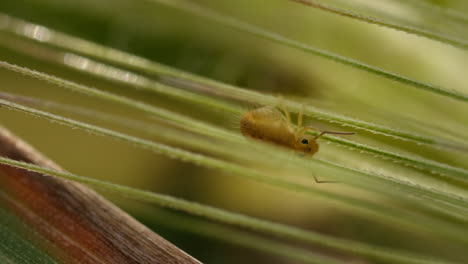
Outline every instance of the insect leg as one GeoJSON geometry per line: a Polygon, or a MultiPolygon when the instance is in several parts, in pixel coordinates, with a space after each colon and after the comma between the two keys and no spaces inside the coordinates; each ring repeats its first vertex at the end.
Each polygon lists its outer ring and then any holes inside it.
{"type": "Polygon", "coordinates": [[[280,109],[283,113],[285,117],[287,122],[290,123],[291,121],[290,113],[288,111],[284,105],[285,104],[280,103],[279,107],[280,109]]]}
{"type": "Polygon", "coordinates": [[[303,113],[304,105],[299,112],[298,114],[297,123],[298,121],[297,126],[297,130],[302,130],[303,126],[302,128],[303,117],[303,113]]]}
{"type": "Polygon", "coordinates": [[[324,181],[318,180],[316,176],[314,174],[313,177],[315,181],[315,182],[319,184],[320,183],[340,183],[337,181],[324,181]]]}
{"type": "Polygon", "coordinates": [[[303,123],[303,115],[305,107],[305,106],[303,103],[302,106],[298,114],[297,123],[296,133],[297,135],[301,135],[305,133],[306,130],[304,130],[303,123]]]}

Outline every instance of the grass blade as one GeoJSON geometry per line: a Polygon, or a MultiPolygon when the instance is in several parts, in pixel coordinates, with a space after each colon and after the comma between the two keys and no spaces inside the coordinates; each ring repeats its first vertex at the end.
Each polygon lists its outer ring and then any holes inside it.
{"type": "MultiPolygon", "coordinates": [[[[363,214],[383,219],[389,222],[407,225],[418,228],[425,226],[427,231],[435,231],[441,235],[449,237],[463,243],[468,243],[464,236],[461,236],[459,230],[456,226],[445,224],[439,224],[437,220],[423,217],[419,221],[420,216],[411,212],[400,212],[389,207],[384,208],[365,201],[324,191],[317,189],[311,189],[305,186],[281,179],[265,175],[254,170],[243,167],[217,159],[212,158],[175,148],[165,145],[137,138],[113,131],[58,116],[25,107],[0,99],[0,104],[9,108],[17,110],[54,121],[59,123],[81,129],[95,134],[109,136],[135,145],[144,148],[184,161],[189,161],[195,164],[210,168],[219,169],[243,176],[249,179],[278,187],[283,188],[308,195],[317,195],[333,201],[338,205],[342,205],[346,204],[345,209],[359,210],[363,214]],[[430,228],[435,225],[440,227],[436,231],[430,228]],[[390,210],[393,213],[389,214],[390,210]]],[[[315,167],[316,171],[320,167],[315,167]]]]}
{"type": "Polygon", "coordinates": [[[388,71],[342,56],[323,50],[314,47],[285,37],[276,33],[271,32],[228,16],[220,14],[212,10],[207,9],[192,2],[180,0],[175,1],[159,0],[147,0],[145,1],[155,2],[195,15],[235,29],[244,32],[290,47],[305,51],[311,54],[318,56],[346,65],[401,83],[406,85],[465,102],[468,102],[468,95],[454,90],[451,90],[413,79],[388,71]]]}
{"type": "MultiPolygon", "coordinates": [[[[61,33],[45,27],[29,23],[4,15],[3,19],[7,21],[5,29],[12,33],[25,37],[32,40],[39,41],[41,46],[44,42],[55,47],[72,51],[105,61],[109,63],[119,64],[131,69],[147,73],[166,76],[160,76],[161,82],[169,83],[167,84],[185,82],[188,86],[196,84],[206,90],[242,101],[265,105],[275,105],[284,104],[290,111],[299,112],[302,108],[305,114],[317,119],[346,126],[400,139],[433,146],[440,148],[446,148],[467,151],[468,147],[465,143],[448,141],[411,132],[398,130],[384,126],[336,114],[323,111],[315,107],[309,105],[305,107],[301,104],[285,99],[279,99],[275,97],[240,88],[186,72],[138,57],[134,55],[123,52],[78,38],[61,33]],[[25,28],[35,28],[35,32],[42,32],[42,34],[29,34],[25,28]]],[[[92,64],[97,62],[81,57],[79,59],[92,64]]],[[[64,55],[58,55],[62,64],[65,59],[64,55]]],[[[98,74],[91,70],[85,67],[84,69],[89,73],[98,74]]],[[[109,67],[109,65],[99,64],[102,67],[109,67]]],[[[17,45],[10,47],[18,50],[17,45]]],[[[85,64],[79,66],[83,68],[85,64]]],[[[2,17],[0,14],[0,22],[2,17]]]]}
{"type": "MultiPolygon", "coordinates": [[[[107,114],[101,112],[74,106],[66,105],[13,94],[4,93],[0,93],[0,98],[10,101],[22,102],[31,105],[55,109],[84,116],[118,125],[150,135],[174,142],[182,143],[185,145],[238,160],[251,161],[251,157],[246,157],[245,152],[249,150],[256,159],[256,164],[265,163],[265,166],[271,166],[271,157],[263,157],[265,153],[278,153],[275,150],[259,148],[249,143],[248,149],[241,147],[242,142],[231,142],[224,141],[225,146],[219,149],[218,144],[212,144],[212,139],[201,139],[179,131],[170,128],[107,114]]],[[[435,209],[453,217],[457,220],[465,222],[468,216],[468,203],[465,199],[419,185],[418,186],[386,177],[384,175],[370,174],[344,167],[338,164],[332,164],[328,162],[320,161],[332,167],[337,167],[355,172],[353,176],[359,178],[357,185],[354,181],[348,183],[354,186],[366,189],[372,188],[377,192],[381,192],[393,197],[397,200],[403,198],[402,194],[413,196],[425,205],[431,205],[435,209]],[[364,185],[360,182],[372,179],[378,180],[375,185],[364,185]],[[402,193],[389,192],[389,189],[400,189],[402,193]]],[[[294,160],[290,160],[290,162],[295,162],[296,166],[304,166],[304,163],[299,163],[294,160]]],[[[309,167],[311,171],[317,171],[315,164],[309,167]]],[[[408,203],[408,200],[404,200],[403,203],[408,203]]]]}
{"type": "Polygon", "coordinates": [[[195,215],[201,216],[226,223],[272,234],[282,237],[294,239],[308,243],[317,244],[369,257],[390,261],[394,263],[449,263],[438,260],[435,260],[409,253],[380,248],[374,245],[368,245],[353,241],[335,238],[304,230],[250,217],[187,201],[168,196],[136,189],[76,175],[57,171],[5,158],[0,158],[0,163],[44,174],[68,179],[87,184],[94,187],[121,194],[125,194],[134,199],[158,204],[161,206],[180,210],[195,215]]]}
{"type": "Polygon", "coordinates": [[[443,35],[439,33],[414,27],[407,26],[391,22],[368,16],[355,13],[342,9],[337,8],[325,5],[313,0],[292,0],[292,1],[308,6],[332,13],[342,16],[354,19],[368,23],[390,28],[410,34],[413,34],[418,36],[423,37],[456,47],[463,49],[468,49],[468,42],[461,39],[457,39],[449,36],[443,35]]]}
{"type": "MultiPolygon", "coordinates": [[[[54,84],[67,89],[110,101],[130,107],[141,110],[147,113],[152,114],[167,120],[175,122],[184,126],[184,128],[197,133],[201,133],[207,135],[217,138],[233,140],[238,140],[242,138],[235,134],[189,118],[184,116],[151,106],[147,104],[116,95],[91,88],[62,79],[21,67],[4,62],[0,62],[0,68],[4,68],[24,74],[38,79],[47,81],[54,84]]],[[[350,147],[365,151],[398,161],[404,164],[411,163],[411,165],[417,168],[423,167],[430,170],[446,176],[452,177],[457,180],[468,181],[468,171],[463,169],[427,160],[392,153],[349,141],[330,136],[323,136],[324,139],[332,140],[338,143],[345,144],[350,147]]],[[[311,107],[305,107],[305,113],[311,107]]],[[[300,107],[299,104],[295,103],[296,107],[300,107]]],[[[273,99],[278,102],[280,99],[273,99]]]]}

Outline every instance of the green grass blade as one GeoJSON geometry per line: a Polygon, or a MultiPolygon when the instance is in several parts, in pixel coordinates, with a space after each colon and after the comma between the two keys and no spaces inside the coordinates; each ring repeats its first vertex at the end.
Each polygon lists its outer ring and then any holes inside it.
{"type": "Polygon", "coordinates": [[[468,15],[460,11],[454,9],[447,6],[442,7],[437,5],[433,2],[429,1],[409,0],[395,0],[399,3],[412,6],[420,10],[424,13],[439,16],[445,19],[454,21],[462,25],[468,25],[468,15]]]}
{"type": "MultiPolygon", "coordinates": [[[[80,107],[61,104],[29,97],[5,93],[0,93],[0,98],[11,101],[22,102],[31,105],[55,109],[88,117],[97,120],[105,121],[150,135],[174,142],[182,143],[185,145],[220,155],[225,156],[239,160],[251,161],[250,155],[248,158],[243,154],[247,151],[256,157],[256,163],[266,163],[266,166],[270,166],[271,158],[261,153],[278,153],[278,151],[267,149],[259,148],[255,145],[249,144],[248,148],[239,145],[243,142],[230,142],[224,141],[225,146],[219,148],[217,144],[212,144],[212,139],[207,140],[192,136],[170,128],[126,118],[112,115],[80,107]]],[[[425,206],[429,206],[433,209],[450,216],[455,220],[467,223],[468,215],[468,201],[462,198],[450,194],[427,188],[422,185],[416,185],[391,179],[382,175],[365,173],[361,171],[353,170],[352,171],[356,173],[352,176],[360,179],[358,185],[353,182],[348,183],[359,188],[367,189],[371,188],[377,192],[386,194],[398,200],[409,195],[421,202],[425,206]],[[375,184],[369,185],[363,185],[362,182],[369,179],[376,179],[375,184]],[[402,191],[397,193],[387,190],[396,190],[402,191]]],[[[333,164],[323,161],[321,161],[332,167],[338,167],[346,170],[350,169],[337,164],[333,164]]],[[[289,160],[300,166],[304,166],[303,162],[299,163],[294,160],[289,160]]],[[[316,171],[316,166],[310,166],[310,171],[316,171]]],[[[404,199],[403,203],[409,203],[404,199]]]]}
{"type": "Polygon", "coordinates": [[[145,1],[155,2],[195,15],[235,29],[244,32],[287,46],[301,50],[309,53],[318,56],[346,65],[407,85],[413,87],[465,102],[468,102],[468,95],[454,90],[451,90],[413,79],[388,71],[342,56],[323,50],[314,47],[285,37],[276,33],[270,32],[259,27],[216,12],[198,5],[193,2],[179,0],[175,1],[157,0],[147,0],[145,1]]]}
{"type": "Polygon", "coordinates": [[[438,174],[444,176],[449,176],[462,181],[468,181],[468,171],[465,169],[448,165],[447,164],[425,159],[418,157],[413,156],[394,153],[374,147],[372,147],[341,138],[338,137],[328,136],[323,137],[331,142],[340,144],[342,146],[347,146],[353,149],[366,152],[372,154],[380,156],[384,158],[389,158],[393,160],[401,163],[405,165],[424,170],[428,170],[432,173],[438,174]]]}
{"type": "Polygon", "coordinates": [[[468,42],[464,41],[465,40],[455,38],[435,32],[414,27],[407,26],[382,20],[377,18],[355,13],[345,10],[322,4],[312,0],[291,0],[298,3],[342,16],[354,19],[368,23],[393,29],[433,40],[439,41],[439,42],[463,49],[468,49],[468,42]]]}
{"type": "Polygon", "coordinates": [[[288,245],[284,243],[267,239],[255,234],[242,231],[216,223],[212,223],[190,217],[173,214],[169,214],[166,212],[157,212],[157,220],[153,213],[140,212],[155,221],[160,222],[163,226],[180,231],[187,232],[197,235],[222,241],[261,251],[274,256],[286,258],[304,263],[325,264],[343,264],[347,262],[346,260],[340,260],[315,253],[311,250],[303,249],[288,245]]]}
{"type": "MultiPolygon", "coordinates": [[[[247,149],[242,142],[231,142],[224,141],[225,146],[219,148],[217,144],[210,144],[212,140],[202,139],[190,135],[170,128],[126,118],[119,116],[115,116],[85,108],[57,103],[19,95],[4,93],[0,93],[0,98],[10,101],[14,101],[24,103],[31,105],[73,113],[93,119],[107,122],[146,134],[174,142],[182,143],[185,145],[220,155],[225,156],[239,160],[250,161],[251,157],[247,157],[243,154],[248,151],[256,157],[256,163],[266,163],[266,166],[271,166],[267,163],[272,160],[261,153],[279,153],[273,149],[258,148],[258,145],[249,144],[247,149]]],[[[407,195],[411,195],[418,199],[426,197],[420,201],[422,204],[436,206],[438,210],[454,217],[455,219],[465,221],[468,217],[468,201],[460,197],[428,188],[422,185],[417,186],[408,182],[403,182],[377,174],[370,174],[352,169],[350,170],[356,173],[353,177],[365,175],[365,177],[359,180],[378,179],[375,185],[364,185],[361,183],[348,182],[352,185],[363,189],[373,188],[375,191],[385,193],[391,196],[395,194],[387,190],[396,189],[401,190],[402,194],[396,194],[397,198],[401,198],[403,194],[407,195]]],[[[338,167],[347,170],[351,169],[337,164],[321,161],[332,167],[338,167]]],[[[299,166],[304,166],[303,162],[299,163],[294,160],[289,160],[299,166]]],[[[317,170],[314,166],[310,166],[311,171],[317,170]]],[[[280,159],[283,156],[277,155],[280,159]]]]}
{"type": "Polygon", "coordinates": [[[391,261],[394,263],[449,263],[438,260],[435,260],[410,253],[386,249],[373,245],[369,245],[344,239],[340,239],[293,227],[267,221],[239,214],[234,213],[168,196],[132,188],[76,175],[69,173],[57,171],[35,165],[0,157],[0,163],[44,174],[63,178],[87,184],[91,186],[120,194],[124,194],[133,199],[154,203],[161,206],[183,211],[192,214],[208,218],[214,220],[272,234],[282,237],[294,239],[308,243],[317,244],[328,247],[342,250],[348,252],[379,259],[391,261]]]}
{"type": "Polygon", "coordinates": [[[129,99],[125,97],[102,91],[59,78],[35,71],[0,61],[0,68],[4,68],[41,80],[49,82],[60,87],[68,89],[75,92],[79,92],[93,97],[102,99],[125,106],[140,110],[149,114],[151,114],[166,120],[181,124],[195,132],[204,133],[208,135],[216,136],[233,137],[232,133],[223,130],[217,129],[204,123],[198,122],[185,116],[178,114],[137,101],[129,99]]]}
{"type": "MultiPolygon", "coordinates": [[[[274,97],[247,90],[196,75],[150,61],[140,57],[103,46],[78,38],[54,31],[48,28],[26,22],[4,15],[4,19],[8,21],[8,26],[4,28],[10,32],[40,42],[42,46],[44,42],[55,47],[72,51],[105,61],[109,63],[115,63],[142,72],[153,74],[171,76],[166,78],[168,82],[178,81],[182,80],[188,83],[194,83],[200,85],[214,93],[240,100],[253,103],[267,105],[275,105],[284,104],[289,110],[297,112],[304,107],[303,105],[286,99],[279,99],[274,97]],[[20,29],[34,27],[45,36],[38,39],[36,35],[27,34],[28,31],[20,29]]],[[[310,106],[306,106],[304,110],[306,114],[317,119],[325,121],[368,131],[387,136],[442,148],[456,149],[466,151],[468,150],[468,146],[460,142],[453,142],[405,131],[398,130],[391,128],[323,111],[315,107],[310,106]]],[[[108,65],[100,64],[101,66],[108,67],[108,65]]],[[[164,82],[164,76],[160,78],[164,82]]],[[[86,72],[91,73],[91,69],[86,72]]],[[[188,96],[187,100],[191,100],[188,96]]],[[[0,21],[2,17],[0,14],[0,21]]]]}
{"type": "MultiPolygon", "coordinates": [[[[112,5],[87,0],[77,6],[49,0],[37,4],[34,0],[19,0],[18,4],[0,3],[0,51],[6,57],[0,63],[3,88],[0,92],[0,117],[11,129],[25,132],[25,136],[41,140],[45,130],[63,137],[77,136],[62,148],[59,137],[43,149],[60,147],[62,157],[81,167],[73,157],[82,151],[90,158],[114,155],[120,162],[94,164],[98,171],[109,165],[115,179],[108,182],[57,171],[0,157],[0,163],[84,183],[121,196],[175,210],[174,215],[185,215],[208,224],[198,234],[219,237],[244,246],[285,257],[290,261],[319,263],[357,261],[376,263],[463,263],[468,239],[468,167],[463,161],[468,158],[468,143],[466,107],[468,92],[463,86],[463,49],[468,47],[468,38],[464,16],[445,6],[467,9],[468,4],[458,0],[447,0],[443,3],[427,3],[435,0],[389,0],[382,2],[301,0],[231,4],[232,9],[216,1],[172,0],[117,1],[112,5]],[[273,106],[291,113],[291,130],[277,135],[291,134],[290,142],[298,139],[296,127],[299,112],[304,114],[304,123],[326,131],[358,132],[355,136],[325,136],[317,140],[321,150],[312,157],[293,150],[298,146],[280,147],[265,140],[253,140],[239,132],[239,119],[247,111],[259,106],[273,106]],[[145,190],[149,183],[198,199],[192,201],[145,190]],[[83,131],[93,135],[85,140],[108,146],[89,152],[80,143],[83,131]],[[316,32],[322,48],[290,36],[308,36],[316,32]],[[139,189],[113,183],[121,179],[144,187],[139,189]],[[370,65],[359,59],[370,52],[377,52],[370,65]],[[54,124],[80,130],[70,135],[54,124]],[[227,231],[209,225],[214,221],[224,224],[227,231]],[[380,48],[387,46],[398,53],[384,54],[380,48]],[[428,78],[413,79],[405,69],[428,78]],[[231,35],[249,37],[235,44],[231,35]],[[293,17],[295,21],[279,21],[277,16],[293,17]],[[358,49],[371,40],[372,50],[358,49]],[[337,76],[335,66],[350,75],[337,76]],[[332,184],[317,184],[314,179],[336,182],[332,184]],[[32,13],[17,7],[21,5],[37,10],[32,13]],[[40,24],[49,25],[68,33],[61,33],[40,24]],[[333,53],[346,48],[350,55],[333,53]],[[262,25],[252,23],[249,18],[262,20],[262,25]],[[312,4],[313,9],[291,1],[312,4]],[[238,87],[214,79],[224,80],[244,87],[238,87]],[[409,59],[407,64],[399,61],[399,57],[409,59]],[[345,38],[354,40],[350,42],[336,42],[345,38]],[[267,43],[268,49],[254,45],[267,43]],[[61,98],[54,103],[45,98],[61,98]],[[392,70],[384,65],[401,66],[392,70]],[[417,42],[406,43],[397,37],[417,42]],[[182,68],[202,74],[191,74],[182,68]],[[170,174],[161,173],[159,166],[170,174]],[[7,60],[31,69],[11,64],[7,60]],[[39,24],[22,21],[19,17],[39,24]]],[[[172,223],[170,219],[151,220],[137,213],[133,215],[166,234],[157,221],[172,223]]],[[[196,256],[205,245],[192,242],[180,245],[196,256]]],[[[0,262],[11,262],[11,256],[3,253],[15,248],[0,245],[0,262]]],[[[0,220],[0,237],[9,237],[0,220]]],[[[0,191],[0,201],[12,199],[0,191]]],[[[183,228],[192,229],[190,223],[180,222],[183,228]]],[[[268,126],[265,131],[282,132],[268,126]]],[[[204,260],[209,261],[217,258],[211,254],[204,260]]]]}
{"type": "MultiPolygon", "coordinates": [[[[140,110],[177,123],[183,125],[185,129],[217,138],[233,140],[238,140],[242,138],[238,135],[212,126],[163,109],[157,108],[147,104],[110,93],[91,88],[72,82],[42,73],[0,61],[0,68],[5,68],[32,77],[52,83],[58,86],[99,98],[140,110]]],[[[468,171],[463,169],[439,163],[434,161],[411,157],[400,154],[396,154],[386,151],[345,140],[330,136],[324,136],[324,139],[332,140],[339,143],[361,150],[372,153],[401,162],[404,164],[410,163],[415,167],[422,166],[426,169],[432,170],[442,175],[452,177],[458,180],[468,181],[468,171]]],[[[271,99],[279,102],[280,100],[273,97],[267,97],[267,99],[271,99]]],[[[302,107],[297,103],[293,103],[297,108],[302,107]]],[[[306,113],[311,106],[304,108],[306,113]]]]}
{"type": "Polygon", "coordinates": [[[66,61],[65,65],[73,68],[73,69],[82,71],[95,76],[119,83],[125,83],[131,85],[131,87],[141,90],[149,91],[155,93],[167,95],[171,97],[198,104],[217,109],[231,113],[240,113],[240,108],[228,103],[209,97],[186,91],[179,89],[175,89],[169,86],[134,73],[121,69],[107,65],[73,54],[66,54],[64,61],[66,61]],[[82,66],[86,64],[86,68],[82,66]]]}
{"type": "MultiPolygon", "coordinates": [[[[428,218],[409,211],[402,211],[394,209],[390,207],[385,208],[366,201],[325,191],[318,189],[311,189],[306,186],[278,178],[265,175],[254,170],[239,166],[231,163],[175,148],[165,145],[149,141],[91,125],[22,106],[0,99],[0,104],[6,107],[47,119],[66,125],[84,130],[95,134],[107,136],[127,142],[139,147],[144,148],[184,161],[188,161],[195,164],[209,168],[218,169],[240,175],[252,180],[311,196],[320,197],[334,201],[336,205],[346,209],[354,211],[392,223],[399,225],[408,225],[414,228],[422,228],[428,231],[434,231],[440,235],[448,237],[462,243],[468,243],[466,237],[460,234],[458,227],[447,223],[444,224],[435,219],[428,218]],[[432,226],[438,226],[439,228],[434,230],[432,226]]],[[[317,171],[321,167],[315,167],[317,171]]]]}

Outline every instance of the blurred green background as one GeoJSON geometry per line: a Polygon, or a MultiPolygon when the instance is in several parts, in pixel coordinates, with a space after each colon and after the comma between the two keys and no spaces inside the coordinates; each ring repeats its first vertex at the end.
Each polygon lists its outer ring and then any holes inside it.
{"type": "MultiPolygon", "coordinates": [[[[345,115],[403,130],[418,132],[444,139],[467,143],[468,107],[462,102],[432,94],[297,50],[267,41],[196,16],[149,1],[109,0],[1,0],[0,7],[2,13],[184,70],[241,87],[291,99],[345,115]]],[[[438,255],[459,259],[466,257],[456,245],[448,247],[441,241],[418,234],[411,239],[406,239],[410,233],[337,210],[331,205],[235,177],[222,177],[224,172],[210,170],[142,150],[121,142],[85,133],[16,112],[0,110],[0,118],[3,124],[66,169],[74,173],[147,190],[155,191],[254,216],[314,230],[341,237],[424,252],[436,250],[438,255]]],[[[420,37],[342,17],[286,0],[228,1],[203,0],[193,2],[285,36],[383,69],[468,94],[465,74],[468,69],[468,57],[466,51],[420,37]]],[[[104,194],[160,234],[204,263],[295,263],[231,244],[211,236],[195,232],[200,220],[194,217],[104,194]],[[191,227],[177,220],[190,222],[196,227],[191,227]]],[[[23,40],[13,40],[18,46],[13,48],[3,45],[14,38],[3,31],[0,36],[0,59],[83,84],[124,95],[236,131],[236,117],[224,112],[143,91],[135,91],[127,86],[108,81],[20,52],[23,40]]],[[[467,1],[381,1],[335,1],[335,6],[406,23],[462,38],[468,36],[467,28],[430,14],[422,6],[430,4],[464,13],[468,10],[467,1]]],[[[140,113],[76,93],[72,93],[43,82],[0,69],[1,91],[29,96],[111,113],[117,116],[164,124],[140,113]]],[[[415,153],[426,158],[468,169],[467,152],[454,152],[419,146],[410,142],[399,142],[366,132],[360,132],[352,139],[402,153],[415,153]]],[[[400,167],[342,148],[325,145],[317,157],[335,160],[349,166],[402,177],[419,174],[414,170],[400,167]]],[[[62,113],[67,116],[158,141],[166,142],[157,136],[151,137],[142,133],[71,113],[62,113]]],[[[350,130],[308,118],[309,123],[321,129],[350,130]]],[[[352,258],[355,263],[372,263],[367,261],[352,258]]],[[[339,186],[320,186],[320,188],[339,189],[339,186]]],[[[171,145],[185,147],[179,142],[167,142],[171,145]]],[[[317,247],[320,252],[336,254],[317,247]]],[[[256,106],[242,105],[248,109],[256,106]]]]}

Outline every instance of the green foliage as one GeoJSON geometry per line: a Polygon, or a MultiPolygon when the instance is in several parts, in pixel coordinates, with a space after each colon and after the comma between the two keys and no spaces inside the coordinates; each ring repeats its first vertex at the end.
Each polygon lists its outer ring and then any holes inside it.
{"type": "MultiPolygon", "coordinates": [[[[449,23],[464,27],[463,13],[425,1],[384,1],[381,8],[352,1],[337,1],[334,6],[323,6],[321,1],[300,1],[320,10],[289,1],[225,3],[221,8],[216,1],[169,1],[157,0],[132,3],[122,0],[108,6],[83,0],[71,21],[83,22],[79,14],[93,10],[96,28],[75,28],[55,23],[60,16],[51,14],[52,18],[24,13],[16,16],[41,22],[37,25],[15,17],[16,11],[7,3],[0,4],[5,13],[0,14],[0,51],[4,58],[0,63],[5,79],[0,97],[1,109],[11,109],[112,139],[111,146],[119,146],[121,142],[160,154],[151,157],[158,168],[155,172],[142,172],[126,185],[116,184],[126,177],[105,178],[95,170],[86,178],[79,163],[66,168],[78,174],[58,172],[2,158],[1,163],[77,181],[133,199],[177,210],[209,220],[250,230],[250,234],[234,229],[228,231],[212,226],[194,232],[190,223],[180,221],[179,228],[289,258],[312,263],[342,263],[350,259],[374,263],[455,263],[466,259],[468,210],[468,136],[466,132],[468,91],[464,86],[465,52],[452,46],[466,48],[466,32],[451,30],[449,23]],[[241,137],[238,128],[239,117],[251,108],[263,105],[284,106],[295,116],[301,111],[322,130],[354,131],[359,134],[345,138],[327,135],[320,139],[321,149],[313,158],[302,157],[290,150],[241,137]],[[117,23],[117,33],[142,42],[122,44],[100,40],[98,32],[111,32],[100,19],[109,23],[123,5],[130,9],[117,23]],[[181,185],[193,182],[209,182],[191,195],[150,185],[148,178],[165,176],[181,185]],[[202,50],[223,54],[197,58],[197,50],[176,48],[189,40],[202,50]],[[314,177],[340,182],[336,184],[316,184],[314,177]],[[251,84],[242,80],[255,80],[262,71],[267,71],[266,78],[251,84]],[[269,13],[273,17],[297,18],[290,22],[267,19],[269,13]],[[436,17],[449,21],[439,27],[431,24],[436,17]],[[203,63],[213,64],[211,72],[195,66],[203,63]],[[20,90],[8,77],[25,83],[20,90]],[[181,171],[175,169],[187,163],[195,166],[181,171]],[[300,85],[295,92],[283,83],[300,85]],[[142,190],[137,183],[139,178],[149,190],[142,190]],[[275,208],[271,214],[261,213],[264,208],[275,208]],[[231,195],[237,206],[227,206],[231,195]],[[169,60],[180,55],[182,64],[169,60]],[[265,17],[257,23],[248,21],[258,20],[257,13],[265,17]],[[138,47],[161,45],[150,50],[138,47]],[[153,24],[155,33],[145,27],[153,24]],[[230,121],[236,122],[234,129],[228,125],[230,121]],[[34,91],[37,84],[45,90],[34,91]],[[247,67],[255,69],[253,74],[248,72],[247,67]],[[268,67],[264,60],[274,61],[268,67]],[[453,62],[448,71],[443,67],[453,62]]],[[[36,131],[50,127],[47,122],[32,129],[32,120],[4,110],[6,125],[17,126],[23,118],[27,128],[38,133],[39,142],[47,135],[36,131]]],[[[68,7],[49,1],[39,4],[24,0],[28,4],[50,12],[49,5],[66,12],[68,7]]],[[[66,157],[78,154],[80,160],[87,157],[71,146],[66,146],[60,155],[66,157]]],[[[129,163],[143,158],[131,158],[129,153],[123,159],[129,163]]],[[[93,168],[106,166],[101,159],[93,168]]],[[[112,150],[100,155],[115,156],[112,150]]],[[[92,138],[86,138],[84,144],[92,144],[92,138]]],[[[214,261],[206,256],[206,263],[214,261]]],[[[197,257],[198,251],[189,252],[197,257]]]]}
{"type": "Polygon", "coordinates": [[[24,263],[39,264],[58,263],[47,254],[43,251],[44,249],[37,248],[30,240],[38,238],[32,238],[30,233],[31,231],[26,226],[22,226],[20,220],[12,214],[2,209],[0,211],[0,235],[1,239],[0,250],[0,259],[2,263],[24,263]]]}

